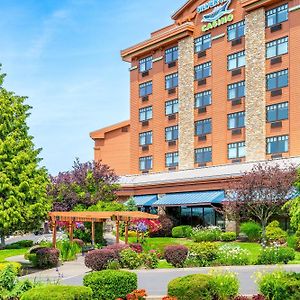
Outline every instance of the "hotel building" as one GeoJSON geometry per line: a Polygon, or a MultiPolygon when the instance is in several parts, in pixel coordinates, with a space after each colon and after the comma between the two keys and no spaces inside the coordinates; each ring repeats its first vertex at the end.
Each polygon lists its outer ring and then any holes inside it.
{"type": "Polygon", "coordinates": [[[281,164],[288,162],[300,164],[300,0],[283,1],[269,0],[213,0],[205,1],[189,0],[172,16],[173,24],[152,33],[150,38],[121,52],[122,59],[130,64],[130,120],[90,133],[95,142],[95,159],[111,165],[121,177],[120,182],[122,186],[120,197],[134,196],[140,207],[147,210],[157,206],[162,211],[178,216],[182,223],[193,224],[220,224],[220,218],[214,209],[214,205],[220,205],[225,197],[224,193],[229,181],[238,179],[242,172],[248,170],[259,161],[271,160],[281,164]]]}

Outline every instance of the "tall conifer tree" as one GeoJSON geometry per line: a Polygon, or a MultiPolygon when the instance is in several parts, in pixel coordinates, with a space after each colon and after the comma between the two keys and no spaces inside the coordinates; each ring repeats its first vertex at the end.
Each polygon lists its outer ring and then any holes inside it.
{"type": "Polygon", "coordinates": [[[45,168],[39,166],[40,158],[38,157],[41,149],[35,149],[33,141],[33,137],[28,134],[29,128],[26,123],[31,107],[25,103],[27,98],[18,96],[2,87],[3,82],[5,75],[1,73],[0,78],[0,177],[0,232],[1,246],[5,245],[5,237],[17,231],[30,231],[40,226],[41,222],[45,220],[50,207],[47,197],[46,190],[48,182],[47,172],[45,168]]]}

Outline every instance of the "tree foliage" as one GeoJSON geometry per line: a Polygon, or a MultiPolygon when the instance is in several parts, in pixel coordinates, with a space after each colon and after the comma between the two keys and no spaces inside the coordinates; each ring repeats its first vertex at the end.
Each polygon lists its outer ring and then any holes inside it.
{"type": "Polygon", "coordinates": [[[54,177],[51,176],[51,183],[48,188],[48,195],[53,202],[53,211],[69,211],[80,204],[83,208],[87,208],[98,203],[99,201],[103,201],[107,202],[114,201],[117,197],[115,192],[118,190],[119,186],[116,182],[118,178],[114,172],[106,165],[96,161],[83,163],[76,159],[72,170],[70,171],[60,173],[54,177]]]}
{"type": "MultiPolygon", "coordinates": [[[[29,128],[26,123],[29,116],[31,107],[25,103],[27,98],[18,96],[2,87],[0,90],[0,234],[2,246],[4,243],[4,237],[13,233],[18,230],[23,231],[28,231],[36,228],[41,222],[45,220],[47,213],[50,209],[50,205],[47,199],[46,189],[48,182],[47,172],[45,168],[39,166],[41,159],[38,157],[42,149],[35,149],[33,141],[33,137],[28,134],[29,128]]],[[[2,86],[4,75],[0,75],[0,85],[2,86]]]]}
{"type": "Polygon", "coordinates": [[[138,209],[137,205],[136,204],[135,199],[132,197],[130,197],[126,203],[127,209],[127,211],[137,211],[138,209]]]}
{"type": "Polygon", "coordinates": [[[224,212],[229,214],[236,219],[245,216],[259,221],[262,227],[262,232],[263,240],[265,237],[265,228],[270,219],[275,215],[282,213],[282,207],[288,200],[288,196],[292,189],[294,183],[297,177],[297,169],[292,165],[288,165],[281,167],[277,164],[261,163],[253,166],[252,170],[243,174],[240,179],[232,182],[229,186],[228,200],[224,205],[224,212]]]}

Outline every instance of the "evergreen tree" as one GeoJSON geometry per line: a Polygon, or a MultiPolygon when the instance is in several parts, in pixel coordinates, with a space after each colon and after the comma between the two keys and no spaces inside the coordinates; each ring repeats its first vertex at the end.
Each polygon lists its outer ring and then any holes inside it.
{"type": "Polygon", "coordinates": [[[29,128],[26,123],[31,107],[25,104],[26,97],[17,96],[12,92],[7,91],[2,86],[5,75],[3,73],[0,77],[0,177],[0,230],[1,246],[5,246],[5,236],[9,235],[17,231],[28,232],[38,227],[47,218],[47,214],[50,209],[49,202],[46,191],[48,180],[47,172],[45,168],[38,166],[41,160],[38,156],[41,149],[34,149],[33,137],[28,134],[29,128]]]}
{"type": "Polygon", "coordinates": [[[127,202],[126,204],[127,208],[127,211],[137,211],[138,209],[138,208],[135,201],[133,197],[130,197],[127,202]]]}

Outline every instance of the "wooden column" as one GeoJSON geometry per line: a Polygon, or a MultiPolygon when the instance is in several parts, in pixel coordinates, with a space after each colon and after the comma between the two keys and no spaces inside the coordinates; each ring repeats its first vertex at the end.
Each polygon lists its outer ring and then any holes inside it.
{"type": "Polygon", "coordinates": [[[56,248],[56,230],[57,224],[55,219],[53,220],[52,218],[52,242],[53,248],[56,248]]]}
{"type": "Polygon", "coordinates": [[[127,246],[128,242],[128,232],[129,222],[127,221],[125,221],[125,243],[127,246]]]}
{"type": "Polygon", "coordinates": [[[73,222],[71,221],[69,221],[69,236],[71,243],[73,240],[73,222]]]}
{"type": "Polygon", "coordinates": [[[119,220],[117,220],[116,223],[116,242],[118,245],[120,241],[119,236],[119,220]]]}
{"type": "Polygon", "coordinates": [[[95,224],[93,219],[91,226],[92,226],[92,244],[94,247],[95,243],[95,224]]]}

